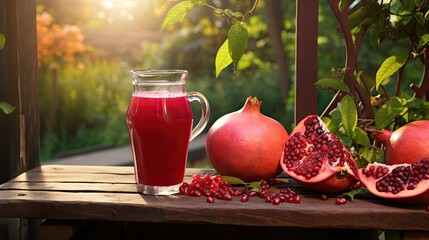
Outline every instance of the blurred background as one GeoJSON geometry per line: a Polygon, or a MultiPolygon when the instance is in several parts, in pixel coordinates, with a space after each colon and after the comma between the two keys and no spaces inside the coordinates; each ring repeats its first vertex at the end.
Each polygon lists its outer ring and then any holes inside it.
{"type": "MultiPolygon", "coordinates": [[[[274,19],[267,12],[272,11],[264,0],[260,1],[257,9],[248,22],[247,27],[250,37],[248,48],[236,72],[231,68],[224,70],[216,80],[215,76],[214,61],[217,50],[226,38],[230,23],[214,15],[208,7],[200,7],[191,11],[184,22],[160,30],[165,14],[177,1],[142,0],[37,0],[37,23],[40,91],[41,157],[43,163],[66,156],[92,150],[128,145],[129,141],[125,120],[125,114],[131,96],[132,86],[129,74],[130,69],[167,68],[187,69],[190,73],[187,85],[187,91],[197,90],[207,96],[211,106],[211,124],[222,115],[240,109],[249,95],[255,96],[263,102],[261,112],[279,121],[290,132],[293,126],[295,26],[295,0],[279,1],[281,16],[274,19]],[[273,46],[269,30],[273,22],[277,22],[281,28],[282,50],[273,46]],[[287,63],[279,67],[276,56],[281,50],[287,63]],[[286,74],[287,88],[280,87],[280,71],[286,74]]],[[[331,70],[344,67],[344,45],[335,20],[327,4],[320,3],[318,68],[319,78],[331,77],[331,70]]],[[[369,44],[361,49],[361,61],[369,77],[374,78],[376,71],[387,55],[389,48],[374,50],[369,44]]],[[[211,0],[209,4],[247,13],[254,1],[224,0],[211,0]]],[[[321,113],[334,94],[325,90],[318,94],[318,109],[321,113]]]]}

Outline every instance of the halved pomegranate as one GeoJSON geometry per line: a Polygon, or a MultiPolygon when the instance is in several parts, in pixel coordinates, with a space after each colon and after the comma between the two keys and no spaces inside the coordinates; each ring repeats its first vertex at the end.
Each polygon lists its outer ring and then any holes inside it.
{"type": "Polygon", "coordinates": [[[427,158],[423,158],[420,162],[416,162],[409,164],[404,164],[388,165],[376,163],[370,164],[365,168],[359,169],[359,176],[361,181],[371,193],[382,198],[404,203],[419,204],[429,204],[429,157],[427,158]]]}
{"type": "Polygon", "coordinates": [[[349,188],[358,181],[357,166],[355,161],[349,152],[335,135],[329,131],[321,119],[316,115],[310,115],[299,123],[292,132],[287,142],[284,146],[280,163],[283,169],[287,174],[306,187],[318,191],[330,193],[343,191],[349,188]]]}

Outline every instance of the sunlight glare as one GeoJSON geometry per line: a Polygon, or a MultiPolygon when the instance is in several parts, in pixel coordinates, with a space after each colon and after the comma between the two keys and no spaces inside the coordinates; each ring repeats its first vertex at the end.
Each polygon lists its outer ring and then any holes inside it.
{"type": "Polygon", "coordinates": [[[107,9],[111,9],[115,7],[115,3],[112,1],[111,1],[106,0],[102,1],[102,6],[107,9]]]}

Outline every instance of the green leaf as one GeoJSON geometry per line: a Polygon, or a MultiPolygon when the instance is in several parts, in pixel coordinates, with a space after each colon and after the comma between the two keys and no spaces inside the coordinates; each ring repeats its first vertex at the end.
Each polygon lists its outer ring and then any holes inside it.
{"type": "Polygon", "coordinates": [[[0,33],[0,50],[4,48],[5,42],[5,37],[3,33],[0,33]]]}
{"type": "Polygon", "coordinates": [[[368,162],[369,163],[373,163],[375,159],[374,160],[375,156],[374,148],[365,147],[359,150],[359,156],[362,160],[362,158],[368,162]]]}
{"type": "Polygon", "coordinates": [[[347,1],[343,0],[340,0],[339,4],[338,8],[339,6],[339,11],[341,12],[345,9],[347,1]]]}
{"type": "Polygon", "coordinates": [[[191,1],[184,1],[180,2],[174,6],[168,11],[161,28],[161,31],[165,26],[183,21],[183,20],[186,16],[190,10],[192,10],[195,6],[195,4],[191,1]]]}
{"type": "Polygon", "coordinates": [[[8,103],[3,101],[0,101],[0,110],[2,110],[5,114],[9,114],[13,112],[15,108],[16,107],[14,107],[8,103]]]}
{"type": "Polygon", "coordinates": [[[261,188],[261,187],[260,183],[262,182],[252,182],[248,184],[247,187],[248,190],[258,191],[258,193],[261,188]]]}
{"type": "Polygon", "coordinates": [[[427,44],[429,41],[429,34],[425,34],[421,36],[419,40],[418,48],[420,48],[427,44]]]}
{"type": "Polygon", "coordinates": [[[357,124],[357,120],[358,118],[356,106],[351,96],[347,95],[345,96],[344,96],[341,102],[341,106],[340,109],[341,113],[341,117],[343,124],[344,129],[347,135],[351,137],[352,137],[357,124]]]}
{"type": "Polygon", "coordinates": [[[340,80],[331,78],[325,78],[317,81],[316,84],[317,85],[322,88],[325,89],[331,89],[340,90],[348,93],[350,90],[347,84],[340,80]]]}
{"type": "Polygon", "coordinates": [[[367,192],[368,191],[364,188],[357,188],[359,189],[352,190],[348,192],[343,193],[344,196],[346,196],[350,197],[351,201],[354,201],[354,197],[357,195],[362,194],[367,192]]]}
{"type": "Polygon", "coordinates": [[[349,15],[349,21],[350,29],[353,29],[359,26],[360,26],[361,23],[365,18],[367,12],[366,7],[361,7],[349,15]]]}
{"type": "Polygon", "coordinates": [[[242,180],[236,177],[230,176],[221,176],[223,180],[225,180],[229,182],[230,184],[235,185],[246,185],[246,183],[242,180]]]}
{"type": "Polygon", "coordinates": [[[246,50],[247,48],[248,36],[248,32],[246,28],[244,27],[244,23],[242,22],[238,22],[234,24],[233,24],[230,29],[228,33],[228,40],[229,52],[234,64],[234,70],[238,69],[237,68],[237,65],[240,59],[246,50]]]}
{"type": "Polygon", "coordinates": [[[353,133],[353,139],[356,143],[366,147],[370,146],[370,142],[369,138],[367,134],[363,129],[359,128],[355,128],[354,132],[353,133]]]}
{"type": "Polygon", "coordinates": [[[422,12],[417,12],[415,15],[415,17],[418,23],[422,26],[426,25],[425,24],[425,20],[426,21],[424,16],[422,12]]]}
{"type": "Polygon", "coordinates": [[[398,97],[393,97],[385,102],[381,108],[376,112],[375,119],[375,125],[377,129],[385,128],[390,124],[394,122],[395,118],[408,109],[406,106],[407,102],[405,99],[397,98],[398,97]]]}
{"type": "Polygon", "coordinates": [[[406,49],[400,49],[393,55],[389,57],[383,62],[381,66],[378,70],[376,74],[376,90],[378,90],[378,88],[384,80],[385,80],[391,76],[396,72],[405,64],[407,60],[409,55],[409,51],[406,49]]]}
{"type": "Polygon", "coordinates": [[[232,63],[232,59],[229,52],[228,39],[224,41],[224,42],[219,49],[217,53],[215,58],[215,62],[216,78],[219,76],[220,72],[232,63]]]}

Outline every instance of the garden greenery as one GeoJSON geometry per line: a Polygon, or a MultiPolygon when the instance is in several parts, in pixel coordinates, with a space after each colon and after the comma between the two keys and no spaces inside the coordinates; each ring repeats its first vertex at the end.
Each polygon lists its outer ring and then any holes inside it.
{"type": "MultiPolygon", "coordinates": [[[[385,1],[367,0],[328,0],[329,5],[343,35],[346,49],[344,66],[332,66],[331,76],[327,76],[316,82],[319,87],[335,93],[331,102],[326,108],[322,115],[330,130],[339,136],[345,146],[352,150],[360,166],[364,166],[371,162],[384,162],[382,149],[379,144],[370,138],[370,134],[383,128],[395,129],[409,122],[422,119],[429,119],[429,33],[429,3],[424,0],[412,0],[408,1],[396,0],[385,1]],[[394,46],[395,52],[386,57],[376,72],[375,76],[371,76],[371,71],[366,72],[359,60],[360,54],[366,52],[360,48],[365,41],[369,47],[377,48],[386,45],[394,46]],[[404,79],[408,64],[413,66],[412,61],[420,65],[421,73],[420,79],[404,79]]],[[[220,72],[231,64],[237,69],[238,62],[247,51],[248,33],[246,26],[247,22],[255,9],[258,1],[254,1],[253,7],[246,13],[236,12],[211,5],[206,0],[186,0],[180,2],[171,8],[165,18],[162,28],[183,21],[192,10],[198,7],[207,7],[212,9],[213,14],[226,18],[230,23],[230,28],[225,42],[219,47],[215,58],[216,78],[220,72]]]]}

